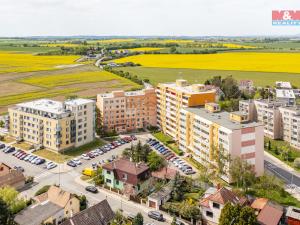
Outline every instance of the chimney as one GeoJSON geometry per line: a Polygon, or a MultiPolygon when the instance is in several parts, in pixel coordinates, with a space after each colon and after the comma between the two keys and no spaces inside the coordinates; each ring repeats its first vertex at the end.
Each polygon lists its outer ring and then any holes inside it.
{"type": "Polygon", "coordinates": [[[219,182],[217,185],[217,190],[220,190],[221,188],[221,184],[219,182]]]}

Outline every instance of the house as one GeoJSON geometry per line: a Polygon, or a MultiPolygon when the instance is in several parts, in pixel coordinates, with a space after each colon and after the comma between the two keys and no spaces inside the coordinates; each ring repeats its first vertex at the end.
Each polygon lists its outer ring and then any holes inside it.
{"type": "Polygon", "coordinates": [[[278,101],[282,101],[287,103],[289,105],[293,105],[295,103],[296,97],[294,91],[290,89],[276,89],[276,98],[278,101]]]}
{"type": "Polygon", "coordinates": [[[127,159],[120,159],[103,165],[103,174],[105,183],[108,187],[117,189],[121,191],[125,195],[129,197],[134,196],[145,190],[149,184],[151,173],[148,166],[143,163],[135,163],[127,159]]]}
{"type": "Polygon", "coordinates": [[[255,199],[251,205],[251,207],[256,211],[257,219],[258,223],[261,225],[276,225],[281,224],[281,221],[283,213],[283,207],[274,203],[269,200],[265,198],[257,198],[256,201],[255,199]]]}
{"type": "Polygon", "coordinates": [[[114,213],[111,208],[107,200],[103,200],[95,205],[80,212],[76,214],[72,217],[66,220],[61,224],[63,225],[108,225],[110,222],[114,217],[114,213]]]}
{"type": "Polygon", "coordinates": [[[275,85],[277,89],[292,89],[292,86],[290,82],[278,81],[276,81],[275,85]]]}
{"type": "Polygon", "coordinates": [[[168,201],[171,197],[173,182],[169,182],[166,186],[162,187],[159,191],[153,193],[149,196],[148,197],[147,206],[151,208],[154,208],[155,210],[159,210],[162,205],[168,201]]]}
{"type": "Polygon", "coordinates": [[[239,83],[239,90],[244,91],[252,91],[254,88],[254,84],[252,80],[240,80],[239,83]]]}
{"type": "Polygon", "coordinates": [[[218,189],[216,188],[209,188],[204,194],[200,201],[200,207],[202,215],[203,223],[206,224],[213,225],[218,224],[221,213],[222,210],[226,203],[231,202],[229,203],[236,204],[245,205],[247,201],[247,199],[243,197],[242,198],[238,197],[235,193],[225,187],[223,187],[218,189]]]}
{"type": "Polygon", "coordinates": [[[80,203],[78,199],[72,194],[63,190],[60,188],[55,186],[51,186],[48,191],[42,194],[37,196],[34,198],[35,202],[34,204],[26,208],[16,215],[15,220],[19,225],[39,225],[42,223],[51,223],[55,225],[58,224],[66,218],[69,218],[80,211],[80,203]]]}
{"type": "Polygon", "coordinates": [[[300,208],[298,208],[290,206],[291,207],[288,207],[286,215],[287,224],[290,225],[300,225],[300,208]]]}
{"type": "Polygon", "coordinates": [[[25,177],[23,173],[21,171],[13,169],[9,166],[3,163],[0,163],[0,188],[6,186],[10,186],[16,188],[14,189],[19,189],[23,187],[25,184],[25,177]]]}

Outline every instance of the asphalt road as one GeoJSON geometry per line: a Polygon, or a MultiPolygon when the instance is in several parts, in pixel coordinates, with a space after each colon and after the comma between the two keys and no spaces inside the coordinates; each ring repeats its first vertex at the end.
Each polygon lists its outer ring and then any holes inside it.
{"type": "MultiPolygon", "coordinates": [[[[114,155],[120,155],[125,148],[130,147],[131,143],[128,143],[110,151],[93,159],[89,160],[80,159],[83,164],[75,168],[69,168],[63,172],[59,173],[53,171],[55,170],[48,170],[44,169],[42,165],[38,166],[23,161],[16,158],[10,154],[6,154],[0,151],[0,161],[5,163],[12,167],[16,166],[22,166],[25,170],[24,174],[27,176],[35,176],[35,183],[30,189],[22,191],[21,195],[27,198],[34,196],[34,193],[42,187],[46,185],[50,185],[59,184],[65,190],[79,195],[83,194],[86,195],[90,206],[95,204],[104,199],[107,199],[109,203],[113,210],[122,209],[124,215],[132,214],[136,214],[139,212],[141,212],[144,218],[145,223],[152,223],[156,225],[169,224],[169,222],[161,222],[155,221],[147,216],[147,212],[151,210],[150,209],[125,199],[112,193],[100,190],[99,193],[95,194],[86,191],[85,188],[86,185],[78,181],[81,175],[82,170],[87,167],[91,167],[92,163],[97,163],[103,160],[105,161],[110,158],[114,155]]],[[[139,141],[145,142],[149,136],[147,135],[137,135],[139,141]]],[[[133,142],[137,144],[137,141],[133,142]]]]}

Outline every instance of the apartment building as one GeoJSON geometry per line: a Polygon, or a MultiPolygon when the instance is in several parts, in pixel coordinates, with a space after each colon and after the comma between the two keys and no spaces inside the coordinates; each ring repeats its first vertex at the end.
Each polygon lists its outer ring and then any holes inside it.
{"type": "Polygon", "coordinates": [[[100,111],[101,117],[101,122],[103,127],[105,131],[111,131],[115,130],[116,132],[121,133],[132,131],[150,126],[150,125],[155,126],[157,125],[156,112],[156,96],[154,88],[148,88],[143,90],[127,92],[121,91],[114,91],[110,93],[101,94],[97,95],[97,106],[100,111]]]}
{"type": "Polygon", "coordinates": [[[271,100],[261,99],[259,100],[254,100],[240,101],[239,106],[239,110],[244,113],[248,114],[250,120],[260,122],[264,124],[264,135],[272,139],[282,139],[282,119],[281,114],[279,108],[286,105],[286,103],[282,101],[277,101],[271,100]]]}
{"type": "Polygon", "coordinates": [[[284,107],[280,107],[279,110],[281,114],[282,118],[283,134],[283,140],[284,140],[290,143],[290,145],[298,149],[300,149],[300,107],[298,106],[288,106],[284,107]]]}
{"type": "Polygon", "coordinates": [[[184,107],[203,106],[207,103],[211,102],[215,102],[216,95],[216,91],[213,89],[206,89],[205,85],[199,84],[195,84],[189,85],[186,80],[176,80],[176,83],[162,83],[158,84],[156,91],[157,97],[157,121],[163,132],[169,135],[176,140],[179,140],[179,128],[180,110],[184,107]]]}
{"type": "Polygon", "coordinates": [[[78,99],[68,100],[64,102],[55,101],[47,99],[42,99],[18,104],[17,105],[8,109],[9,115],[9,119],[10,135],[16,138],[16,140],[23,140],[32,144],[37,148],[44,147],[51,150],[59,152],[72,147],[78,147],[94,140],[95,134],[95,102],[87,99],[78,99]]]}
{"type": "MultiPolygon", "coordinates": [[[[182,108],[180,112],[180,125],[179,148],[184,151],[192,153],[192,157],[206,167],[213,167],[218,168],[217,157],[215,156],[219,155],[221,147],[224,155],[230,155],[231,158],[240,157],[252,165],[257,176],[262,175],[264,170],[263,161],[263,150],[264,146],[263,133],[263,126],[259,123],[249,121],[247,114],[240,112],[233,112],[231,113],[220,111],[219,105],[215,103],[207,103],[204,108],[194,108],[192,107],[182,108]]],[[[225,165],[226,174],[221,177],[228,182],[230,182],[230,178],[228,174],[229,164],[225,165]]]]}

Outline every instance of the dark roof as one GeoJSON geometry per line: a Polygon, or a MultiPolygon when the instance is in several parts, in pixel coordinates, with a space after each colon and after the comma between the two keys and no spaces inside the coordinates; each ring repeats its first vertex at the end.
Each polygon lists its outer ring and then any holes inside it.
{"type": "Polygon", "coordinates": [[[128,174],[137,175],[138,175],[148,170],[149,168],[146,164],[142,163],[136,163],[126,159],[119,159],[119,160],[108,163],[104,165],[103,164],[103,169],[110,170],[117,170],[128,173],[128,174]]]}
{"type": "Polygon", "coordinates": [[[107,225],[114,217],[114,213],[111,208],[106,199],[97,204],[76,214],[71,218],[65,221],[60,225],[107,225]]]}
{"type": "Polygon", "coordinates": [[[215,193],[207,197],[208,200],[221,204],[226,204],[228,202],[232,202],[230,203],[236,204],[240,203],[241,199],[233,192],[224,187],[222,187],[215,193]]]}
{"type": "Polygon", "coordinates": [[[8,185],[10,186],[14,186],[14,185],[19,183],[20,182],[25,182],[25,178],[24,174],[20,171],[14,170],[10,170],[9,173],[2,176],[0,176],[0,187],[3,187],[8,185]]]}
{"type": "Polygon", "coordinates": [[[42,204],[33,205],[26,208],[16,215],[15,220],[19,225],[40,225],[41,223],[61,210],[63,210],[63,208],[49,201],[42,204]]]}

